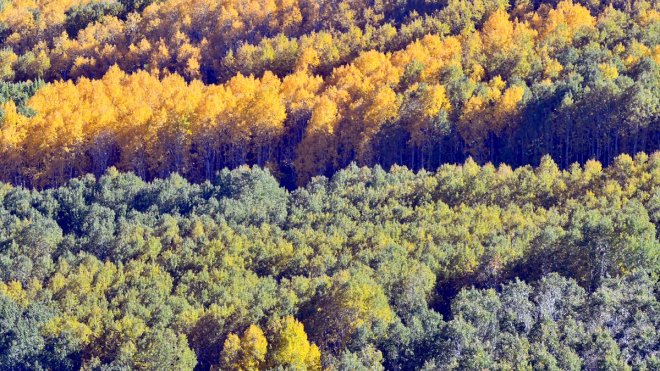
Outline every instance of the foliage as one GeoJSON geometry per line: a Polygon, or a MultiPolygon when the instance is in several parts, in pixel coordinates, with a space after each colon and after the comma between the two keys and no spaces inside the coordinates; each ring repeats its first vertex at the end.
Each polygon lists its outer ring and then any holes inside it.
{"type": "Polygon", "coordinates": [[[464,370],[660,370],[660,151],[660,1],[647,0],[0,0],[0,370],[33,370],[464,370]]]}
{"type": "Polygon", "coordinates": [[[657,2],[581,1],[415,1],[285,1],[257,2],[172,0],[152,2],[44,2],[12,1],[0,11],[5,37],[0,54],[0,79],[13,82],[42,78],[50,82],[35,93],[10,94],[19,111],[5,103],[0,136],[1,180],[43,188],[63,184],[67,179],[91,172],[99,175],[110,166],[151,179],[177,172],[194,181],[210,179],[222,168],[251,164],[268,167],[290,188],[307,183],[314,175],[329,175],[353,162],[367,166],[402,164],[414,169],[434,169],[446,162],[462,162],[470,155],[479,163],[538,164],[543,154],[550,154],[562,168],[594,158],[607,165],[619,154],[658,150],[660,95],[658,31],[660,9],[657,2]],[[39,137],[26,134],[36,131],[46,133],[39,137]]]}
{"type": "Polygon", "coordinates": [[[433,173],[397,167],[390,169],[348,167],[330,178],[314,177],[307,186],[288,193],[268,172],[256,167],[222,171],[213,182],[191,183],[177,175],[147,183],[136,175],[111,169],[98,179],[90,175],[69,181],[65,186],[37,192],[6,184],[0,190],[0,310],[0,360],[2,368],[57,368],[220,369],[247,370],[278,368],[310,369],[535,368],[653,368],[658,358],[660,244],[656,232],[660,222],[660,154],[638,156],[621,155],[606,169],[595,161],[563,171],[547,156],[538,167],[479,166],[470,159],[462,165],[445,165],[433,173]]]}

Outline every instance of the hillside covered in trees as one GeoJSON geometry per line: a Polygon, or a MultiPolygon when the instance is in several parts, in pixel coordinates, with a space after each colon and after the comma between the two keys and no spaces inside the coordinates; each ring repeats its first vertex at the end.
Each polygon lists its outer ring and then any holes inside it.
{"type": "Polygon", "coordinates": [[[656,0],[0,0],[0,370],[246,370],[660,370],[660,2],[656,0]]]}
{"type": "Polygon", "coordinates": [[[289,193],[265,169],[244,167],[220,172],[214,181],[194,185],[177,175],[151,182],[112,169],[97,180],[91,176],[69,181],[65,186],[39,192],[6,185],[0,191],[0,369],[193,369],[251,370],[258,369],[335,369],[340,370],[425,369],[652,370],[660,366],[660,243],[655,235],[660,219],[660,154],[633,157],[621,155],[605,170],[595,161],[563,171],[546,156],[538,168],[480,167],[470,160],[461,166],[445,165],[436,172],[414,172],[399,166],[388,171],[351,166],[330,178],[316,177],[305,187],[289,193]]]}
{"type": "Polygon", "coordinates": [[[151,179],[177,172],[193,182],[213,178],[219,169],[247,164],[267,167],[290,188],[305,184],[313,175],[329,175],[355,161],[360,165],[405,165],[413,169],[433,169],[446,162],[462,162],[470,155],[479,163],[537,164],[543,154],[550,154],[562,168],[594,158],[606,165],[619,153],[653,152],[660,147],[659,119],[660,99],[660,4],[653,0],[583,0],[579,1],[497,0],[275,0],[253,1],[215,0],[52,0],[5,0],[0,7],[0,91],[3,115],[0,130],[0,180],[37,187],[60,185],[68,179],[90,173],[98,175],[111,166],[151,179]]]}

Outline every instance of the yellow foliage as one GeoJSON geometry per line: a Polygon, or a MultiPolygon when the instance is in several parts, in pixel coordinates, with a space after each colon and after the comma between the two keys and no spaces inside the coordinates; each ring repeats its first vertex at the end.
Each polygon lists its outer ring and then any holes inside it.
{"type": "Polygon", "coordinates": [[[334,134],[336,124],[338,117],[338,109],[336,103],[327,96],[322,96],[315,105],[308,126],[308,132],[311,133],[319,133],[318,132],[330,134],[330,135],[334,134]]]}
{"type": "Polygon", "coordinates": [[[234,334],[230,334],[224,342],[221,358],[223,369],[230,370],[252,371],[262,369],[265,362],[268,343],[263,331],[257,326],[253,325],[246,329],[241,338],[234,334]]]}
{"type": "Polygon", "coordinates": [[[546,63],[545,65],[544,72],[544,76],[547,78],[557,78],[563,69],[563,67],[557,60],[553,59],[549,59],[546,63]]]}
{"type": "Polygon", "coordinates": [[[25,307],[27,307],[29,303],[28,293],[24,290],[22,284],[17,281],[11,281],[8,283],[0,282],[0,294],[6,296],[10,298],[17,303],[25,307]]]}
{"type": "Polygon", "coordinates": [[[512,86],[504,90],[506,84],[498,75],[489,82],[485,95],[476,95],[471,97],[464,106],[458,124],[458,128],[463,138],[465,138],[471,153],[476,156],[481,154],[484,149],[483,145],[489,134],[499,135],[514,122],[517,122],[515,118],[519,111],[519,105],[523,98],[525,89],[521,86],[512,86]]]}
{"type": "Polygon", "coordinates": [[[602,63],[598,65],[599,69],[605,78],[609,80],[613,80],[617,78],[619,75],[618,69],[612,64],[610,64],[602,63]]]}
{"type": "Polygon", "coordinates": [[[396,117],[398,109],[398,103],[396,94],[390,87],[385,87],[377,90],[373,97],[373,100],[365,109],[363,117],[365,128],[368,133],[377,131],[378,127],[388,120],[396,117]]]}
{"type": "Polygon", "coordinates": [[[455,37],[440,38],[438,35],[425,35],[421,40],[411,43],[404,50],[394,53],[391,59],[393,65],[402,70],[411,63],[416,62],[422,65],[423,69],[419,77],[419,82],[423,82],[432,83],[437,82],[441,72],[448,67],[453,66],[459,66],[462,50],[463,48],[459,39],[455,37]]]}
{"type": "Polygon", "coordinates": [[[321,370],[320,357],[320,352],[317,346],[309,342],[302,323],[301,323],[289,315],[276,323],[274,331],[275,333],[272,343],[272,349],[269,355],[270,363],[272,367],[290,367],[294,369],[307,370],[321,370]]]}
{"type": "Polygon", "coordinates": [[[384,293],[383,288],[376,283],[367,271],[340,271],[331,279],[329,292],[323,299],[317,308],[315,313],[310,320],[310,327],[316,339],[330,346],[344,346],[350,337],[361,328],[371,329],[379,324],[386,325],[394,321],[395,315],[389,305],[388,300],[384,293]]]}
{"type": "Polygon", "coordinates": [[[282,82],[281,90],[284,101],[287,107],[287,111],[293,113],[305,110],[311,110],[317,98],[317,95],[323,84],[323,79],[319,76],[312,76],[305,71],[298,71],[285,77],[282,82]]]}
{"type": "Polygon", "coordinates": [[[511,49],[514,27],[513,23],[509,20],[509,16],[506,11],[499,9],[490,16],[485,22],[481,32],[482,41],[485,49],[488,50],[505,51],[511,49]]]}
{"type": "MultiPolygon", "coordinates": [[[[73,38],[63,31],[66,9],[88,1],[58,0],[54,1],[16,0],[0,9],[0,20],[14,32],[6,38],[7,49],[0,51],[0,79],[13,79],[18,61],[27,50],[36,56],[31,65],[53,83],[42,88],[27,104],[37,115],[24,118],[10,102],[3,107],[6,114],[0,130],[0,165],[8,170],[5,179],[38,186],[51,185],[91,171],[98,174],[111,165],[146,176],[164,176],[175,171],[195,179],[209,178],[223,165],[247,162],[265,165],[283,143],[299,143],[294,166],[303,179],[355,160],[362,164],[372,164],[379,158],[373,146],[384,124],[398,122],[406,127],[415,146],[432,139],[431,125],[442,111],[451,111],[447,90],[462,110],[451,116],[471,151],[476,156],[488,135],[499,135],[514,123],[522,97],[522,87],[507,87],[506,81],[527,81],[539,77],[540,85],[550,85],[565,70],[553,53],[583,29],[593,29],[597,22],[586,7],[569,0],[560,1],[554,8],[544,3],[535,9],[522,3],[507,14],[505,1],[474,4],[476,31],[468,21],[457,36],[447,36],[433,15],[414,17],[399,30],[391,24],[362,26],[350,23],[359,19],[382,20],[383,10],[397,6],[389,0],[375,4],[354,0],[328,5],[290,0],[247,1],[173,0],[155,2],[140,12],[90,23],[73,38]],[[328,21],[342,30],[313,31],[312,20],[328,21]],[[218,85],[203,85],[199,78],[224,80],[218,85]],[[54,24],[49,24],[26,9],[34,9],[54,24]],[[322,11],[334,13],[320,20],[322,11]],[[79,77],[78,81],[57,81],[79,77]]],[[[614,51],[629,69],[646,56],[660,61],[660,49],[635,41],[618,43],[614,51]]],[[[598,66],[608,80],[628,72],[604,63],[598,66]]],[[[658,18],[656,10],[641,8],[634,13],[650,25],[658,18]]],[[[601,13],[600,22],[621,12],[610,9],[601,13]]]]}
{"type": "Polygon", "coordinates": [[[522,100],[524,93],[524,88],[520,86],[513,86],[506,89],[498,102],[497,107],[498,112],[505,115],[514,111],[518,108],[518,105],[522,100]]]}
{"type": "Polygon", "coordinates": [[[25,140],[27,134],[24,127],[27,120],[28,119],[17,112],[17,107],[13,101],[10,101],[1,106],[4,113],[4,119],[0,128],[0,144],[2,144],[0,150],[3,155],[12,157],[16,154],[17,146],[25,140]]]}
{"type": "Polygon", "coordinates": [[[421,145],[424,141],[428,139],[429,135],[425,130],[437,117],[443,110],[447,112],[451,111],[451,104],[447,96],[445,87],[439,84],[435,84],[431,86],[421,85],[415,85],[410,88],[408,92],[412,97],[402,107],[403,112],[399,114],[407,123],[407,127],[411,135],[411,142],[417,145],[421,145]]]}
{"type": "Polygon", "coordinates": [[[70,316],[60,316],[50,319],[44,326],[43,332],[47,336],[58,337],[62,336],[61,334],[66,332],[72,334],[75,339],[86,345],[91,342],[93,333],[89,327],[70,316]]]}
{"type": "Polygon", "coordinates": [[[303,139],[297,148],[297,156],[294,164],[301,183],[305,182],[312,176],[323,172],[327,167],[335,165],[337,152],[335,151],[337,139],[335,135],[340,118],[337,106],[333,100],[324,95],[320,97],[315,105],[303,139]]]}
{"type": "Polygon", "coordinates": [[[290,77],[284,87],[277,77],[267,72],[261,79],[238,75],[223,86],[210,85],[206,86],[195,80],[189,84],[180,76],[173,74],[161,80],[146,72],[127,75],[116,66],[109,69],[101,80],[80,79],[76,84],[70,81],[53,83],[42,88],[27,103],[38,113],[32,118],[26,118],[17,113],[12,102],[4,106],[6,113],[0,133],[0,152],[14,163],[7,165],[39,184],[48,184],[64,179],[71,170],[82,172],[95,162],[107,161],[107,149],[101,145],[118,145],[122,159],[119,168],[159,174],[169,170],[187,171],[191,144],[199,139],[220,143],[220,132],[229,133],[229,143],[240,143],[248,140],[257,145],[265,145],[282,134],[284,122],[287,116],[286,103],[292,110],[313,104],[314,96],[321,83],[320,79],[303,75],[290,77]],[[27,132],[40,132],[44,135],[28,136],[27,132]],[[308,86],[312,91],[302,91],[298,86],[308,86]],[[19,166],[23,161],[27,166],[19,166]]]}
{"type": "Polygon", "coordinates": [[[557,8],[549,10],[547,17],[540,22],[537,27],[540,31],[541,37],[545,38],[552,34],[556,34],[557,37],[565,42],[570,40],[576,31],[584,27],[589,28],[593,28],[596,23],[596,19],[590,14],[588,9],[579,4],[575,4],[570,0],[563,0],[557,4],[557,8]]]}
{"type": "Polygon", "coordinates": [[[12,80],[14,77],[14,65],[18,60],[18,56],[12,51],[8,49],[0,50],[0,81],[5,80],[12,80]]]}

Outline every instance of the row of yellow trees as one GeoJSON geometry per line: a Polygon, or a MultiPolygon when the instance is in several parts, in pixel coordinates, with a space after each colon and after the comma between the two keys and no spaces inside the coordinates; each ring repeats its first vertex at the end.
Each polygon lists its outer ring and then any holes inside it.
{"type": "MultiPolygon", "coordinates": [[[[148,72],[124,73],[115,65],[99,80],[60,81],[47,85],[27,103],[37,114],[30,118],[18,114],[12,101],[4,105],[5,114],[0,133],[0,151],[4,180],[41,185],[55,184],[85,171],[99,173],[112,164],[148,177],[162,176],[175,171],[197,178],[209,178],[219,167],[247,162],[262,164],[274,163],[289,146],[295,147],[294,164],[299,180],[342,166],[355,159],[363,163],[372,163],[377,155],[373,149],[373,140],[387,123],[396,123],[409,134],[411,146],[423,146],[442,134],[443,117],[450,115],[456,119],[457,131],[471,153],[479,155],[489,135],[499,135],[515,125],[527,88],[518,78],[508,82],[493,73],[529,69],[533,58],[540,58],[548,85],[561,74],[562,66],[552,55],[551,47],[568,43],[575,32],[595,27],[596,21],[585,7],[564,1],[541,16],[534,12],[526,22],[512,21],[503,10],[494,11],[484,24],[482,30],[449,37],[427,35],[394,53],[363,52],[349,64],[337,68],[325,79],[310,72],[307,64],[281,79],[269,72],[258,78],[239,74],[220,85],[209,85],[174,74],[161,78],[148,72]],[[449,93],[446,83],[453,82],[445,76],[457,70],[469,75],[465,91],[449,93]]],[[[632,65],[644,55],[659,57],[658,49],[627,50],[632,65]]],[[[616,78],[617,66],[605,64],[600,67],[605,75],[616,78]]]]}
{"type": "MultiPolygon", "coordinates": [[[[118,62],[124,70],[151,69],[175,71],[191,79],[200,77],[209,70],[217,70],[222,56],[239,42],[255,42],[262,38],[279,34],[297,36],[317,30],[319,25],[342,29],[381,23],[388,14],[396,9],[397,1],[379,1],[374,7],[370,1],[361,0],[329,1],[291,0],[242,1],[232,0],[196,0],[140,1],[122,0],[96,3],[88,0],[64,0],[50,1],[20,0],[8,2],[0,11],[0,21],[3,25],[3,46],[11,48],[15,63],[19,57],[23,57],[30,71],[18,71],[19,75],[33,75],[51,79],[87,76],[100,76],[111,66],[118,62]]],[[[8,70],[5,78],[13,78],[14,71],[8,70]]]]}

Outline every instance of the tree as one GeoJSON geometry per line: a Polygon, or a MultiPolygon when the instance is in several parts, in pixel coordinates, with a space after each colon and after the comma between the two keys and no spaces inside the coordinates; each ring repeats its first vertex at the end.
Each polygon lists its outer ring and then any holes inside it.
{"type": "Polygon", "coordinates": [[[262,368],[265,364],[268,343],[263,332],[258,326],[250,325],[244,332],[240,338],[234,334],[230,334],[224,342],[223,350],[221,355],[222,359],[222,369],[233,370],[257,370],[262,368]]]}
{"type": "Polygon", "coordinates": [[[334,277],[331,285],[323,295],[317,298],[310,316],[306,321],[309,325],[311,335],[322,345],[322,349],[337,353],[343,348],[358,331],[364,331],[368,334],[376,334],[393,321],[394,315],[380,286],[363,270],[358,270],[353,272],[343,271],[339,273],[334,277]]]}
{"type": "Polygon", "coordinates": [[[273,329],[272,348],[268,355],[269,363],[273,367],[290,367],[294,369],[320,370],[321,366],[320,359],[321,353],[316,345],[308,341],[303,324],[299,322],[292,317],[288,316],[276,322],[273,329]]]}
{"type": "Polygon", "coordinates": [[[165,330],[153,330],[146,336],[140,340],[137,345],[140,350],[136,355],[133,366],[142,369],[178,369],[183,370],[188,369],[193,369],[197,363],[196,357],[194,353],[189,347],[185,335],[177,334],[169,328],[165,330]]]}

